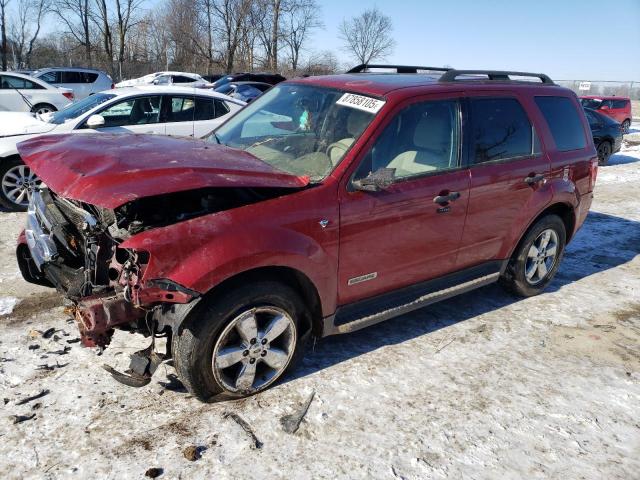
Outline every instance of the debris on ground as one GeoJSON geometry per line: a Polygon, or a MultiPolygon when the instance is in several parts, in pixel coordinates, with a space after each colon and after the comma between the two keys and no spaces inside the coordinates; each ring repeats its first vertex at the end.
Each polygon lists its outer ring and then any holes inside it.
{"type": "Polygon", "coordinates": [[[16,424],[24,422],[32,419],[36,417],[36,415],[37,414],[33,413],[29,415],[13,415],[9,417],[13,420],[13,424],[16,424]]]}
{"type": "Polygon", "coordinates": [[[65,367],[65,366],[69,365],[69,363],[59,364],[57,361],[55,365],[42,364],[37,366],[35,370],[40,370],[51,371],[56,369],[65,367]]]}
{"type": "Polygon", "coordinates": [[[258,439],[250,425],[243,419],[240,416],[233,412],[225,412],[223,415],[224,418],[230,418],[238,424],[247,434],[251,438],[253,443],[252,447],[256,449],[262,449],[263,443],[258,439]]]}
{"type": "Polygon", "coordinates": [[[25,398],[17,402],[16,401],[16,405],[23,405],[32,401],[43,397],[49,394],[50,390],[46,389],[42,389],[39,393],[25,398]]]}
{"type": "Polygon", "coordinates": [[[302,404],[300,408],[292,414],[281,417],[280,422],[282,426],[284,431],[288,433],[293,434],[297,431],[308,410],[313,399],[315,395],[315,389],[309,396],[306,401],[302,404]]]}
{"type": "Polygon", "coordinates": [[[168,374],[166,382],[159,381],[158,383],[166,390],[186,393],[187,391],[182,383],[175,374],[168,374]]]}
{"type": "Polygon", "coordinates": [[[158,467],[153,467],[148,469],[145,473],[145,477],[152,478],[156,478],[163,474],[163,469],[158,467]]]}
{"type": "Polygon", "coordinates": [[[35,350],[40,349],[40,345],[36,344],[32,344],[28,346],[28,349],[31,350],[35,350]]]}
{"type": "Polygon", "coordinates": [[[187,447],[183,451],[183,455],[187,460],[191,461],[195,461],[201,458],[202,454],[206,447],[192,445],[187,447]]]}
{"type": "Polygon", "coordinates": [[[67,339],[66,343],[71,344],[80,342],[80,338],[76,338],[68,340],[67,339]]]}
{"type": "Polygon", "coordinates": [[[57,330],[53,327],[51,327],[43,332],[42,335],[43,338],[47,339],[51,338],[56,331],[57,330]]]}
{"type": "Polygon", "coordinates": [[[63,349],[54,351],[50,351],[46,352],[48,354],[65,355],[69,353],[71,351],[71,347],[69,346],[65,346],[63,349]]]}

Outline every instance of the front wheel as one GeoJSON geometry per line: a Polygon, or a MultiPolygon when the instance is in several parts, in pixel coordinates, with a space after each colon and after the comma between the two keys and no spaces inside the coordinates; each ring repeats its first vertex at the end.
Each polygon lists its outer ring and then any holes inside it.
{"type": "Polygon", "coordinates": [[[29,199],[28,197],[30,192],[38,188],[42,181],[32,172],[30,168],[23,163],[20,158],[14,157],[0,160],[0,205],[11,211],[26,211],[29,199]]]}
{"type": "Polygon", "coordinates": [[[599,166],[603,166],[607,164],[610,157],[612,153],[612,148],[611,144],[607,141],[603,141],[597,146],[598,164],[599,166]]]}
{"type": "Polygon", "coordinates": [[[520,243],[509,261],[508,265],[500,280],[501,285],[509,291],[517,295],[525,297],[533,296],[541,293],[554,277],[562,258],[566,241],[566,228],[561,218],[556,215],[547,215],[536,222],[529,230],[520,243]]]}
{"type": "Polygon", "coordinates": [[[254,394],[267,388],[279,379],[292,364],[302,348],[300,340],[300,325],[305,313],[304,304],[297,293],[288,286],[272,281],[249,283],[225,295],[206,299],[189,314],[173,338],[173,349],[174,363],[179,377],[190,392],[200,400],[206,401],[219,394],[237,398],[254,394]]]}

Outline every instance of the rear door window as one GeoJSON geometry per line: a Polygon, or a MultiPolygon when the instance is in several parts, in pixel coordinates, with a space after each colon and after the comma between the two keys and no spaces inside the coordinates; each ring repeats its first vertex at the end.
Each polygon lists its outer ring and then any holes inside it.
{"type": "Polygon", "coordinates": [[[617,109],[623,109],[627,107],[628,101],[626,100],[612,100],[612,108],[617,109]]]}
{"type": "Polygon", "coordinates": [[[494,161],[504,160],[534,155],[536,149],[532,125],[519,101],[514,98],[471,98],[470,102],[471,120],[472,125],[471,138],[473,145],[472,162],[476,164],[494,161]]]}
{"type": "Polygon", "coordinates": [[[217,117],[216,108],[217,105],[214,105],[214,99],[205,97],[193,96],[171,96],[169,104],[170,106],[167,116],[167,122],[175,122],[198,121],[209,120],[217,117]]]}
{"type": "Polygon", "coordinates": [[[556,146],[559,151],[568,151],[586,148],[587,142],[578,110],[570,98],[565,97],[547,96],[536,96],[535,101],[542,113],[548,125],[555,142],[556,146]]]}
{"type": "Polygon", "coordinates": [[[81,72],[69,71],[62,71],[61,74],[61,82],[59,83],[84,83],[83,80],[81,72]]]}

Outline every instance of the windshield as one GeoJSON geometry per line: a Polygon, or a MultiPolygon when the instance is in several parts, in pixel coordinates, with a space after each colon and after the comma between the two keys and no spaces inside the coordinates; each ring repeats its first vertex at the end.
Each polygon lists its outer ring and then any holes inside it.
{"type": "Polygon", "coordinates": [[[596,109],[596,110],[600,107],[602,103],[602,99],[581,99],[582,106],[586,108],[596,109]]]}
{"type": "Polygon", "coordinates": [[[308,176],[312,182],[317,182],[328,176],[351,146],[361,135],[385,102],[374,98],[351,94],[343,91],[306,85],[284,84],[273,87],[220,127],[209,137],[209,141],[215,142],[246,151],[278,169],[295,175],[308,176]]]}
{"type": "Polygon", "coordinates": [[[74,119],[96,107],[115,97],[115,94],[96,93],[78,102],[72,104],[60,110],[53,113],[48,120],[48,123],[58,124],[58,125],[74,119]]]}

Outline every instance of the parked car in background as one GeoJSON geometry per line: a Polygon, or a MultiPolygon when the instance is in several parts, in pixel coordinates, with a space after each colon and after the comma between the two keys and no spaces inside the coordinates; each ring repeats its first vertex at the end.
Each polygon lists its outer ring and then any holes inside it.
{"type": "Polygon", "coordinates": [[[114,88],[114,83],[110,76],[105,72],[98,70],[86,68],[77,68],[58,67],[54,68],[45,68],[34,71],[31,75],[52,85],[73,90],[75,100],[81,100],[92,94],[109,89],[114,88]]]}
{"type": "Polygon", "coordinates": [[[598,161],[599,165],[606,165],[611,155],[617,152],[621,149],[623,138],[623,129],[622,125],[608,116],[604,115],[593,109],[588,108],[584,108],[586,116],[590,126],[594,142],[598,155],[598,161]]]}
{"type": "Polygon", "coordinates": [[[581,96],[580,99],[583,106],[597,111],[602,114],[611,118],[622,125],[624,133],[628,133],[633,116],[630,99],[626,97],[608,96],[581,96]]]}
{"type": "Polygon", "coordinates": [[[227,74],[214,82],[213,87],[215,89],[227,83],[231,82],[250,81],[267,83],[273,85],[275,85],[287,79],[280,74],[260,73],[250,73],[244,72],[242,73],[227,74]]]}
{"type": "Polygon", "coordinates": [[[210,86],[210,83],[205,80],[204,78],[197,74],[185,72],[174,72],[168,71],[166,72],[158,72],[151,74],[142,77],[121,82],[114,86],[118,88],[130,86],[145,85],[155,85],[166,86],[173,85],[177,86],[200,87],[210,86]]]}
{"type": "Polygon", "coordinates": [[[244,106],[244,102],[207,90],[199,90],[194,94],[193,89],[170,87],[139,87],[111,90],[92,95],[57,112],[37,117],[24,113],[0,113],[0,204],[12,211],[26,210],[29,192],[39,184],[39,180],[21,160],[16,146],[19,142],[47,133],[86,133],[90,132],[113,133],[140,133],[161,134],[190,137],[203,137],[244,106]]]}
{"type": "Polygon", "coordinates": [[[260,82],[252,82],[248,81],[246,82],[229,82],[215,89],[215,91],[238,99],[248,103],[261,95],[273,86],[271,84],[260,82]]]}
{"type": "Polygon", "coordinates": [[[204,79],[208,82],[213,84],[214,82],[218,80],[224,76],[224,74],[212,74],[208,75],[201,75],[203,79],[204,79]]]}
{"type": "Polygon", "coordinates": [[[74,93],[68,89],[55,87],[40,79],[17,73],[11,72],[0,72],[0,112],[31,112],[37,114],[42,114],[59,110],[63,108],[74,100],[74,93]]]}
{"type": "Polygon", "coordinates": [[[400,74],[363,73],[370,65],[355,73],[295,79],[275,86],[215,130],[207,142],[145,136],[128,140],[105,136],[42,137],[19,144],[20,154],[48,186],[32,194],[25,230],[17,243],[17,260],[25,281],[56,288],[68,298],[84,346],[107,346],[115,329],[167,337],[167,354],[153,352],[154,344],[132,355],[129,375],[107,368],[118,381],[138,387],[149,383],[156,366],[171,355],[180,381],[199,400],[248,396],[270,387],[300,358],[311,338],[352,332],[496,281],[515,294],[526,298],[541,293],[554,278],[569,243],[588,215],[597,173],[597,156],[582,107],[573,91],[555,85],[546,75],[515,72],[441,70],[436,74],[417,74],[418,67],[396,66],[400,74]]]}

